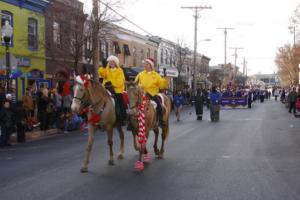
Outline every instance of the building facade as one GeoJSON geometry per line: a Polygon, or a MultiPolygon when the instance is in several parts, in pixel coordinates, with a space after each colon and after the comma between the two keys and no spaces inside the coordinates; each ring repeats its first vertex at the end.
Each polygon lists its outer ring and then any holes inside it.
{"type": "MultiPolygon", "coordinates": [[[[45,41],[45,23],[44,12],[49,2],[45,0],[0,0],[1,28],[2,28],[7,20],[13,28],[13,36],[12,36],[9,49],[11,54],[11,71],[21,70],[22,75],[12,81],[11,85],[18,99],[25,93],[25,88],[36,82],[42,84],[46,83],[45,78],[46,63],[45,56],[45,47],[42,45],[45,41]]],[[[0,50],[0,58],[5,60],[5,45],[3,41],[1,41],[0,50]]],[[[6,66],[1,66],[1,74],[5,73],[6,66]]]]}
{"type": "Polygon", "coordinates": [[[46,50],[46,73],[47,79],[53,83],[68,80],[70,76],[74,71],[79,72],[83,62],[83,54],[84,46],[86,38],[84,34],[84,25],[86,18],[83,11],[83,3],[76,0],[51,0],[51,2],[46,10],[45,14],[46,28],[46,44],[45,42],[46,50]]]}

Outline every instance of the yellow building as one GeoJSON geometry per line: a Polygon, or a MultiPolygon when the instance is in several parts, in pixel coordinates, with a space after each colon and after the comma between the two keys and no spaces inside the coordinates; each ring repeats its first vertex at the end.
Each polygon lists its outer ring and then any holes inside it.
{"type": "MultiPolygon", "coordinates": [[[[2,0],[0,3],[1,25],[1,30],[7,20],[13,29],[13,35],[9,46],[9,50],[11,54],[10,58],[10,68],[12,73],[18,70],[22,71],[22,75],[15,79],[11,79],[11,86],[16,92],[17,99],[20,99],[25,92],[25,88],[34,84],[35,82],[37,86],[44,84],[49,84],[44,79],[45,69],[46,71],[45,48],[45,24],[44,11],[48,5],[48,1],[42,0],[2,0]]],[[[0,46],[0,57],[2,65],[0,68],[0,78],[2,85],[5,83],[6,76],[5,75],[6,71],[5,44],[2,38],[0,46]],[[5,66],[3,66],[4,62],[5,66]]]]}

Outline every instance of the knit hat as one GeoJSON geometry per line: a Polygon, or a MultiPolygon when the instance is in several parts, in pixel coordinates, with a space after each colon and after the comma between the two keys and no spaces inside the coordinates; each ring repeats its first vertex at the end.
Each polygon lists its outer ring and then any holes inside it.
{"type": "Polygon", "coordinates": [[[153,70],[154,68],[154,59],[152,58],[148,58],[144,61],[150,64],[153,70]]]}
{"type": "Polygon", "coordinates": [[[115,62],[116,65],[119,66],[119,59],[115,56],[112,55],[108,57],[107,60],[108,62],[111,61],[115,62]]]}
{"type": "Polygon", "coordinates": [[[6,93],[6,100],[12,100],[12,94],[8,93],[7,95],[6,93]]]}

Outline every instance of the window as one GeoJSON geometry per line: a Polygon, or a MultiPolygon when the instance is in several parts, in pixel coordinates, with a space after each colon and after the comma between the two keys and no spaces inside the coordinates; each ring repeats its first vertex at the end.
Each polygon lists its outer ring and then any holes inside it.
{"type": "Polygon", "coordinates": [[[104,59],[106,60],[108,57],[108,44],[107,42],[102,40],[101,42],[100,40],[100,60],[102,61],[104,59]]]}
{"type": "Polygon", "coordinates": [[[121,50],[119,46],[118,42],[113,42],[113,48],[114,46],[113,50],[114,48],[114,54],[116,55],[121,53],[121,50]]]}
{"type": "Polygon", "coordinates": [[[53,41],[57,48],[61,48],[61,35],[60,24],[56,21],[54,21],[53,24],[53,41]]]}
{"type": "Polygon", "coordinates": [[[38,47],[38,43],[37,30],[37,20],[33,19],[34,18],[29,18],[28,21],[28,48],[30,49],[34,49],[35,51],[38,47]]]}
{"type": "Polygon", "coordinates": [[[148,47],[147,52],[147,58],[151,57],[150,56],[150,49],[148,47]]]}
{"type": "Polygon", "coordinates": [[[155,49],[154,54],[154,65],[157,66],[157,51],[155,49]]]}
{"type": "Polygon", "coordinates": [[[126,56],[130,56],[131,55],[130,52],[129,48],[127,44],[125,44],[123,45],[124,49],[124,55],[126,56]]]}
{"type": "Polygon", "coordinates": [[[133,66],[136,67],[136,50],[135,46],[132,50],[133,66]]]}
{"type": "Polygon", "coordinates": [[[163,55],[163,49],[161,52],[161,64],[165,63],[164,62],[163,55]]]}
{"type": "MultiPolygon", "coordinates": [[[[11,12],[7,11],[1,11],[1,28],[4,26],[6,21],[8,21],[11,26],[13,27],[13,14],[11,12]]],[[[12,46],[13,42],[13,38],[11,38],[10,42],[10,46],[12,46]]],[[[4,44],[4,40],[2,43],[4,44]]]]}
{"type": "Polygon", "coordinates": [[[87,38],[85,44],[85,59],[91,59],[92,55],[91,56],[92,52],[92,45],[91,38],[87,38]]]}
{"type": "Polygon", "coordinates": [[[141,62],[145,61],[144,60],[144,50],[142,48],[141,53],[141,62]]]}
{"type": "Polygon", "coordinates": [[[168,64],[168,59],[169,55],[168,57],[168,52],[169,51],[165,50],[165,55],[166,53],[165,59],[165,63],[168,64]]]}

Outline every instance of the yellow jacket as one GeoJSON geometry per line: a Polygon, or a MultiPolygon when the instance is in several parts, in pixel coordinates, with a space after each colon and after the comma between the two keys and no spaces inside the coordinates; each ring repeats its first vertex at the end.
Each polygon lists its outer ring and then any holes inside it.
{"type": "Polygon", "coordinates": [[[115,67],[117,68],[113,69],[109,67],[104,67],[106,68],[100,67],[98,71],[99,76],[103,78],[103,85],[107,82],[111,82],[114,89],[116,93],[123,93],[124,91],[125,85],[125,77],[123,71],[120,67],[115,67]]]}
{"type": "Polygon", "coordinates": [[[156,71],[146,72],[148,71],[142,71],[136,76],[135,81],[137,83],[143,87],[146,93],[148,93],[152,96],[158,95],[159,89],[163,89],[168,87],[168,81],[160,76],[156,71]]]}

